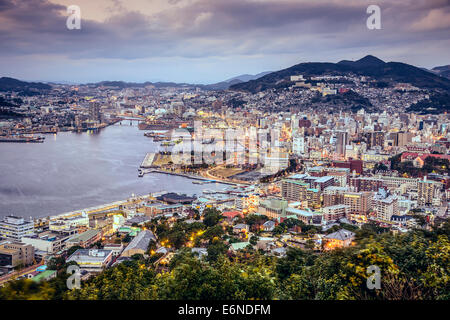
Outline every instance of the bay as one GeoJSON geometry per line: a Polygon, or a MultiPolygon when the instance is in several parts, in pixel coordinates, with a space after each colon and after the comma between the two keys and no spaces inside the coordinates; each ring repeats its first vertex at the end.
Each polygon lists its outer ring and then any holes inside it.
{"type": "Polygon", "coordinates": [[[216,183],[203,185],[193,184],[191,179],[182,177],[155,173],[148,174],[143,177],[138,177],[138,169],[147,152],[156,152],[160,144],[144,136],[144,131],[138,130],[136,122],[132,126],[128,120],[122,122],[106,128],[97,133],[87,132],[81,133],[63,132],[46,135],[45,143],[0,143],[0,216],[15,215],[25,217],[43,217],[86,208],[126,199],[133,194],[141,195],[162,191],[175,192],[190,195],[201,195],[204,189],[215,190],[224,189],[225,185],[216,183]]]}

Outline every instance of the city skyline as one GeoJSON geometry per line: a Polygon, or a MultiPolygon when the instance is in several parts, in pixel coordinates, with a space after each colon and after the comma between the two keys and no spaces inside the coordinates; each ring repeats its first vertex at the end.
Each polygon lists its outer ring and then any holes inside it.
{"type": "MultiPolygon", "coordinates": [[[[0,300],[45,300],[63,302],[69,300],[145,300],[146,314],[160,308],[168,316],[218,318],[240,316],[280,317],[282,311],[298,310],[313,301],[433,301],[446,303],[450,296],[450,0],[397,0],[217,0],[0,0],[0,231],[0,300]]],[[[120,304],[98,310],[116,310],[120,304]]]]}
{"type": "Polygon", "coordinates": [[[283,69],[302,62],[337,62],[341,60],[356,60],[370,53],[386,61],[398,61],[428,68],[449,64],[450,58],[447,48],[450,41],[450,2],[445,0],[427,1],[376,1],[381,10],[381,30],[369,30],[366,25],[368,3],[364,1],[340,1],[324,0],[311,3],[307,1],[229,1],[225,2],[189,1],[127,1],[126,5],[121,1],[97,1],[93,3],[82,0],[73,3],[67,0],[37,1],[22,1],[4,0],[0,6],[0,18],[3,22],[0,34],[3,45],[0,66],[3,71],[2,75],[29,81],[64,81],[78,83],[118,80],[133,82],[166,81],[206,84],[218,82],[242,74],[255,74],[265,71],[283,69]],[[76,4],[81,8],[81,30],[70,30],[66,28],[67,6],[76,4]]]}

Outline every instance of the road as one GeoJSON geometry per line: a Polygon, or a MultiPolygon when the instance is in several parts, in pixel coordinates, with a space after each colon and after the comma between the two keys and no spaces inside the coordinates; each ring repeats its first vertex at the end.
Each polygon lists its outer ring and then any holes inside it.
{"type": "Polygon", "coordinates": [[[7,282],[32,272],[36,271],[36,269],[44,264],[44,261],[42,261],[38,264],[35,264],[26,268],[23,269],[0,277],[0,285],[2,285],[7,282]]]}

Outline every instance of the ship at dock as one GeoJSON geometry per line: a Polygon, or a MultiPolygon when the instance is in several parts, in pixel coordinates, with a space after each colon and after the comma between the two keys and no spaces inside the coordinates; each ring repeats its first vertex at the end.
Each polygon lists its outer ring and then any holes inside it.
{"type": "Polygon", "coordinates": [[[36,136],[38,137],[32,136],[16,135],[14,136],[0,136],[0,142],[13,143],[43,143],[45,139],[45,137],[41,136],[36,136]]]}

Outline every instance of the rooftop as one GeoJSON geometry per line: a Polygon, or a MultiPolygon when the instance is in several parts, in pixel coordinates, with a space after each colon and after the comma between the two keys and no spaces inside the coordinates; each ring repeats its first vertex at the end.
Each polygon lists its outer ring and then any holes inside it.
{"type": "Polygon", "coordinates": [[[233,250],[238,250],[246,248],[249,244],[250,246],[250,242],[238,242],[236,243],[232,243],[231,246],[233,250]]]}
{"type": "Polygon", "coordinates": [[[298,209],[289,207],[289,208],[286,209],[286,212],[289,213],[296,215],[309,216],[311,217],[315,215],[320,214],[315,212],[298,209]]]}
{"type": "Polygon", "coordinates": [[[341,229],[324,237],[327,239],[330,239],[345,240],[349,239],[355,236],[355,233],[352,232],[345,229],[341,229]]]}
{"type": "Polygon", "coordinates": [[[112,250],[96,249],[77,249],[67,260],[67,262],[72,261],[94,262],[102,262],[106,260],[111,253],[112,255],[112,250]]]}
{"type": "Polygon", "coordinates": [[[125,252],[132,249],[136,249],[147,250],[150,241],[156,241],[156,238],[152,232],[148,230],[143,230],[131,241],[125,249],[124,252],[125,252]]]}
{"type": "Polygon", "coordinates": [[[75,243],[79,242],[83,242],[87,241],[96,236],[100,233],[100,230],[92,229],[86,231],[81,234],[76,235],[68,240],[68,242],[72,242],[75,243]]]}

